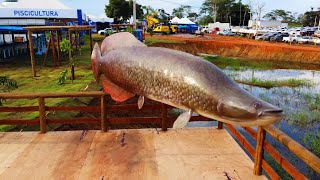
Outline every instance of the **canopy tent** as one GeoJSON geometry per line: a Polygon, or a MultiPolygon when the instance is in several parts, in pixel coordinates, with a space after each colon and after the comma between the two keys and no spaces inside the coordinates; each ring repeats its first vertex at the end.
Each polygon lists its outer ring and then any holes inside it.
{"type": "Polygon", "coordinates": [[[69,7],[65,5],[58,0],[52,0],[48,1],[40,0],[19,0],[16,2],[2,2],[0,5],[0,17],[3,18],[77,18],[77,10],[69,7]]]}
{"type": "Polygon", "coordinates": [[[106,15],[102,15],[98,17],[97,17],[93,15],[88,15],[89,19],[94,22],[108,22],[113,23],[114,21],[114,19],[112,18],[107,17],[106,15]]]}
{"type": "Polygon", "coordinates": [[[196,24],[187,18],[181,18],[178,22],[177,24],[196,24]]]}
{"type": "Polygon", "coordinates": [[[0,26],[0,32],[25,32],[26,34],[27,30],[25,30],[20,26],[0,26]]]}
{"type": "Polygon", "coordinates": [[[174,17],[174,18],[170,20],[170,23],[175,24],[179,24],[180,19],[178,17],[174,17]]]}

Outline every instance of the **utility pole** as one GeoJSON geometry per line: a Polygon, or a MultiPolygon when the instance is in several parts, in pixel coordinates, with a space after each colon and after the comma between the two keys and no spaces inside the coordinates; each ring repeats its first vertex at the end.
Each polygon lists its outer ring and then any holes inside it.
{"type": "Polygon", "coordinates": [[[133,0],[133,28],[135,31],[136,27],[136,0],[133,0]]]}
{"type": "Polygon", "coordinates": [[[213,7],[214,21],[214,23],[216,23],[217,15],[217,6],[216,2],[214,2],[213,7]]]}

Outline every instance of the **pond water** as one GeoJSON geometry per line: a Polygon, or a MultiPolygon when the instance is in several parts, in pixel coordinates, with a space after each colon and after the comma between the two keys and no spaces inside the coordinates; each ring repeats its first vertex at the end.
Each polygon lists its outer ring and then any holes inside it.
{"type": "MultiPolygon", "coordinates": [[[[320,71],[314,70],[303,70],[281,69],[266,70],[248,69],[235,70],[226,68],[222,70],[231,78],[243,81],[250,81],[253,77],[263,81],[267,80],[270,81],[282,81],[291,79],[307,81],[307,85],[296,87],[277,87],[268,89],[249,85],[239,84],[242,88],[250,92],[255,96],[279,107],[282,108],[286,116],[282,121],[273,124],[296,141],[306,147],[314,153],[316,153],[315,148],[310,142],[311,138],[315,140],[319,143],[320,123],[320,71]]],[[[315,179],[320,178],[319,174],[313,172],[300,160],[296,157],[281,144],[279,143],[271,137],[267,135],[267,140],[287,159],[292,163],[301,171],[309,177],[307,178],[315,179]]],[[[211,126],[216,124],[213,122],[190,122],[187,127],[204,126],[211,126]]],[[[242,132],[245,137],[255,146],[255,141],[240,127],[237,129],[242,132]]]]}
{"type": "MultiPolygon", "coordinates": [[[[240,84],[240,86],[254,95],[283,109],[286,116],[282,121],[274,124],[276,126],[296,141],[306,147],[314,153],[319,155],[319,144],[320,122],[320,71],[312,70],[300,70],[284,69],[264,70],[248,69],[238,70],[227,69],[223,69],[223,71],[232,78],[244,81],[250,81],[253,77],[263,81],[282,81],[292,79],[306,81],[308,85],[296,87],[277,87],[268,89],[255,86],[240,84]],[[313,141],[318,143],[309,143],[313,141]]],[[[298,159],[282,145],[281,145],[272,138],[267,136],[267,140],[285,157],[299,169],[306,174],[307,174],[310,179],[319,178],[319,174],[311,171],[302,161],[298,159]]]]}

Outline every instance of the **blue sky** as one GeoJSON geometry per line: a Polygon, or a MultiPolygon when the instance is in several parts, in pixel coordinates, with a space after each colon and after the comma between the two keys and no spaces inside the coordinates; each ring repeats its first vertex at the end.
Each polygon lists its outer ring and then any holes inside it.
{"type": "MultiPolygon", "coordinates": [[[[264,14],[268,12],[273,9],[283,9],[300,13],[302,13],[307,10],[309,10],[311,6],[316,7],[320,7],[320,0],[259,0],[261,2],[265,4],[265,7],[263,13],[264,14]]],[[[82,9],[87,13],[98,17],[104,14],[104,4],[108,4],[109,0],[59,0],[64,3],[70,7],[82,9]]],[[[180,6],[179,4],[181,4],[193,6],[196,11],[198,10],[204,0],[137,0],[138,3],[144,5],[149,5],[155,8],[164,8],[167,12],[171,13],[173,8],[180,6]]],[[[249,1],[253,1],[253,4],[257,4],[258,0],[244,0],[241,1],[245,3],[249,1]]]]}

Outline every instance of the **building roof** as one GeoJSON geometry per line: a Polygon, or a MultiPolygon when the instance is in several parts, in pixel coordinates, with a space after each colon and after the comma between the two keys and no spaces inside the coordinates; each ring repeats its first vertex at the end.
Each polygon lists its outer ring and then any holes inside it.
{"type": "Polygon", "coordinates": [[[20,26],[0,26],[0,32],[10,32],[8,31],[13,32],[26,32],[26,30],[25,30],[20,26]]]}
{"type": "Polygon", "coordinates": [[[0,8],[9,8],[34,9],[73,9],[58,1],[60,0],[51,0],[47,1],[43,0],[18,0],[18,2],[3,2],[0,4],[0,8]]]}

